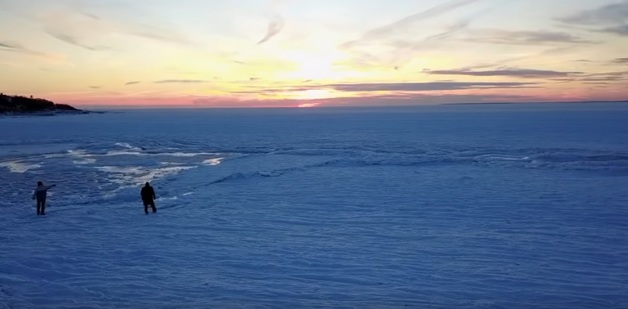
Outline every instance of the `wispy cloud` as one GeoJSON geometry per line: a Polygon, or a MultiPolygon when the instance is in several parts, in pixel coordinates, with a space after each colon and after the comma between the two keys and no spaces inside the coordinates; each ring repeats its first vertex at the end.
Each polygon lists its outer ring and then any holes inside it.
{"type": "Polygon", "coordinates": [[[498,70],[503,69],[507,67],[513,67],[513,63],[536,58],[555,57],[561,57],[565,55],[565,53],[575,50],[577,46],[571,46],[552,48],[536,53],[531,53],[513,57],[505,58],[491,62],[481,63],[473,65],[468,66],[463,68],[459,68],[458,70],[468,70],[466,71],[485,69],[493,68],[494,70],[498,70]]]}
{"type": "Polygon", "coordinates": [[[350,48],[366,42],[387,38],[391,35],[401,31],[405,30],[415,23],[437,17],[460,7],[465,6],[478,1],[479,0],[452,0],[415,14],[406,17],[384,26],[379,27],[368,31],[362,35],[362,37],[356,40],[347,42],[341,45],[342,48],[350,48]]]}
{"type": "Polygon", "coordinates": [[[207,81],[201,80],[196,80],[178,79],[171,79],[169,80],[163,80],[155,81],[154,83],[158,84],[177,83],[187,84],[198,83],[204,83],[207,81]]]}
{"type": "Polygon", "coordinates": [[[38,57],[46,60],[59,61],[64,59],[64,57],[59,55],[55,55],[33,50],[15,42],[0,41],[0,52],[9,52],[26,55],[38,57]]]}
{"type": "Polygon", "coordinates": [[[66,43],[74,45],[90,50],[104,50],[112,48],[98,45],[95,42],[111,41],[112,36],[129,36],[167,43],[174,44],[192,46],[197,44],[175,28],[160,21],[151,20],[145,8],[124,3],[95,4],[88,1],[69,1],[63,2],[59,0],[58,9],[54,10],[28,11],[24,12],[25,16],[32,18],[43,24],[46,33],[66,43]],[[125,14],[114,13],[117,10],[124,10],[125,14]],[[101,14],[96,15],[92,11],[98,10],[101,14]]]}
{"type": "Polygon", "coordinates": [[[616,71],[614,72],[606,72],[590,73],[569,77],[559,78],[553,79],[554,81],[565,82],[580,82],[591,83],[602,82],[608,84],[612,83],[628,81],[628,71],[616,71]]]}
{"type": "Polygon", "coordinates": [[[553,44],[591,44],[596,42],[583,39],[576,35],[564,32],[550,31],[517,31],[495,30],[487,30],[483,31],[476,31],[474,36],[470,37],[467,41],[497,44],[524,45],[536,44],[540,45],[553,44]]]}
{"type": "Polygon", "coordinates": [[[99,86],[91,86],[89,88],[96,89],[100,89],[103,87],[99,86]]]}
{"type": "Polygon", "coordinates": [[[81,12],[82,15],[95,20],[99,20],[102,19],[98,16],[94,14],[86,12],[81,12]]]}
{"type": "Polygon", "coordinates": [[[257,43],[258,45],[266,42],[279,33],[283,28],[285,24],[285,20],[284,19],[281,15],[277,14],[275,14],[271,19],[268,25],[266,35],[257,43]]]}
{"type": "Polygon", "coordinates": [[[0,41],[0,50],[4,49],[5,50],[15,50],[21,48],[21,47],[13,43],[4,42],[0,41]]]}
{"type": "Polygon", "coordinates": [[[475,104],[490,103],[521,102],[538,102],[548,100],[543,98],[530,95],[487,94],[445,94],[423,93],[410,93],[412,94],[394,95],[379,95],[362,97],[348,98],[337,98],[328,100],[322,104],[339,105],[376,106],[388,105],[397,106],[425,104],[454,104],[477,103],[475,104]]]}
{"type": "Polygon", "coordinates": [[[388,65],[397,68],[415,57],[419,50],[440,48],[439,44],[445,42],[468,27],[472,19],[477,17],[477,15],[461,19],[454,23],[434,31],[426,32],[424,28],[418,33],[416,29],[419,23],[433,19],[457,9],[481,0],[451,0],[445,3],[435,6],[423,11],[406,17],[386,25],[366,31],[360,38],[340,44],[339,48],[351,53],[353,57],[351,63],[363,66],[388,65]]]}
{"type": "Polygon", "coordinates": [[[619,82],[628,80],[628,71],[618,71],[614,72],[605,72],[588,74],[580,78],[576,81],[599,82],[619,82]]]}
{"type": "Polygon", "coordinates": [[[583,11],[574,15],[558,18],[559,21],[569,24],[591,27],[590,30],[609,33],[624,36],[628,36],[628,21],[626,17],[628,14],[628,1],[625,0],[617,3],[605,5],[595,9],[583,11]]]}
{"type": "Polygon", "coordinates": [[[20,53],[35,55],[43,55],[43,53],[37,52],[24,47],[21,44],[13,42],[6,42],[0,41],[0,51],[2,51],[20,53]]]}
{"type": "Polygon", "coordinates": [[[131,25],[128,30],[121,30],[122,33],[127,32],[129,34],[149,39],[168,43],[172,43],[184,45],[196,45],[192,41],[181,35],[175,32],[148,26],[131,25]]]}
{"type": "Polygon", "coordinates": [[[620,25],[612,27],[608,27],[600,30],[602,32],[610,33],[615,34],[622,36],[628,36],[628,24],[624,24],[626,25],[620,25]]]}
{"type": "Polygon", "coordinates": [[[139,81],[131,81],[124,84],[127,85],[133,85],[138,84],[141,82],[139,81]]]}
{"type": "Polygon", "coordinates": [[[389,40],[380,42],[380,47],[385,47],[386,51],[378,55],[372,52],[370,46],[358,46],[357,44],[345,45],[343,46],[351,46],[347,49],[354,55],[353,63],[365,66],[380,65],[388,65],[397,69],[402,65],[406,63],[411,59],[416,56],[417,52],[428,49],[434,49],[440,47],[439,43],[445,42],[447,40],[468,27],[471,19],[464,19],[440,32],[421,39],[410,39],[414,36],[409,35],[401,38],[390,38],[389,40]]]}
{"type": "Polygon", "coordinates": [[[69,44],[73,45],[92,51],[96,51],[109,50],[110,48],[102,46],[91,46],[87,44],[81,42],[75,37],[69,34],[59,32],[52,30],[47,30],[46,33],[59,40],[69,44]]]}
{"type": "Polygon", "coordinates": [[[470,23],[470,19],[464,19],[453,25],[441,32],[430,36],[421,40],[412,42],[413,41],[398,41],[391,45],[396,49],[394,54],[393,63],[397,69],[405,62],[412,58],[419,51],[428,48],[437,48],[439,42],[443,42],[460,32],[466,29],[470,23]]]}
{"type": "Polygon", "coordinates": [[[456,90],[475,89],[508,88],[514,88],[529,87],[535,85],[535,83],[513,82],[420,82],[418,83],[367,83],[345,84],[330,84],[321,86],[324,88],[331,88],[338,91],[349,92],[385,92],[390,91],[413,92],[436,91],[456,90]]]}
{"type": "Polygon", "coordinates": [[[531,78],[547,78],[566,77],[578,74],[582,74],[582,72],[566,72],[550,70],[524,69],[518,68],[505,68],[507,69],[487,70],[482,71],[465,69],[449,70],[425,70],[426,73],[434,75],[450,75],[465,76],[488,77],[493,77],[497,76],[504,77],[531,78]]]}
{"type": "Polygon", "coordinates": [[[285,20],[279,12],[279,6],[287,0],[272,0],[272,9],[273,13],[268,23],[266,33],[262,39],[257,42],[257,45],[263,44],[269,40],[274,37],[282,31],[285,25],[285,20]]]}
{"type": "Polygon", "coordinates": [[[588,10],[567,17],[559,18],[560,21],[577,24],[594,25],[613,23],[622,23],[626,22],[626,16],[628,16],[628,1],[625,0],[617,3],[605,5],[596,9],[588,10]]]}
{"type": "Polygon", "coordinates": [[[628,64],[628,58],[617,58],[613,60],[612,59],[611,63],[616,64],[628,64]]]}

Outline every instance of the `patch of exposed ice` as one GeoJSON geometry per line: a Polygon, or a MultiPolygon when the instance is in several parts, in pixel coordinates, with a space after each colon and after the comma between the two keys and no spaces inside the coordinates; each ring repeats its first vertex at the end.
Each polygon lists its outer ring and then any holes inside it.
{"type": "Polygon", "coordinates": [[[42,166],[39,164],[33,164],[25,163],[18,161],[9,161],[7,162],[0,162],[0,167],[6,167],[12,173],[24,173],[30,170],[39,168],[42,166]]]}

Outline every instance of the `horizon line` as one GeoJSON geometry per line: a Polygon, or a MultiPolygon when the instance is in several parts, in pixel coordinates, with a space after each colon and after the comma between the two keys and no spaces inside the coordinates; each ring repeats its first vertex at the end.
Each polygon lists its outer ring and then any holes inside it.
{"type": "Polygon", "coordinates": [[[407,105],[409,104],[381,105],[325,105],[305,107],[297,106],[235,106],[231,107],[223,106],[209,106],[187,105],[157,105],[153,106],[145,105],[85,105],[75,104],[75,106],[79,106],[83,108],[108,109],[116,110],[159,109],[324,109],[347,108],[405,108],[422,107],[445,106],[472,105],[506,105],[529,104],[588,104],[615,103],[619,104],[628,103],[628,99],[624,100],[599,100],[571,101],[523,101],[501,102],[477,102],[455,103],[439,103],[419,104],[407,105]]]}

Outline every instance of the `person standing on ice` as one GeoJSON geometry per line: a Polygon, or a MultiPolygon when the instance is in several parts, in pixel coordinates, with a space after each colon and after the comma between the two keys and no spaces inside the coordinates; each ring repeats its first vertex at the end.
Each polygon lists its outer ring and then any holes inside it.
{"type": "Polygon", "coordinates": [[[47,191],[51,188],[55,187],[57,185],[45,186],[42,181],[38,181],[36,189],[34,191],[32,196],[33,200],[37,199],[37,215],[45,215],[45,206],[47,194],[47,191]]]}
{"type": "Polygon", "coordinates": [[[145,213],[146,214],[148,214],[148,206],[150,205],[152,209],[153,214],[154,213],[158,210],[156,210],[155,201],[154,201],[156,197],[155,194],[153,187],[150,186],[149,182],[146,182],[144,187],[141,190],[141,197],[144,205],[145,213]]]}

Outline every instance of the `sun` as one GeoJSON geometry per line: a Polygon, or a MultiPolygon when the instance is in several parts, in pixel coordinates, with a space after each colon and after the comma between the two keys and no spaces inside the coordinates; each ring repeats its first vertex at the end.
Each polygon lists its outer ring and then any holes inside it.
{"type": "Polygon", "coordinates": [[[295,93],[295,97],[299,99],[310,100],[322,99],[332,97],[331,93],[327,90],[321,89],[310,89],[312,90],[308,90],[300,91],[295,93]]]}
{"type": "Polygon", "coordinates": [[[306,80],[313,80],[330,79],[337,76],[339,72],[335,72],[334,63],[337,56],[332,53],[327,53],[323,52],[317,53],[305,53],[300,52],[296,53],[292,53],[286,56],[286,58],[296,65],[295,66],[294,70],[289,73],[289,78],[296,78],[306,80]]]}
{"type": "Polygon", "coordinates": [[[299,64],[298,74],[303,78],[308,79],[321,79],[330,78],[334,75],[332,63],[327,60],[329,59],[311,57],[313,58],[304,58],[299,64]]]}

